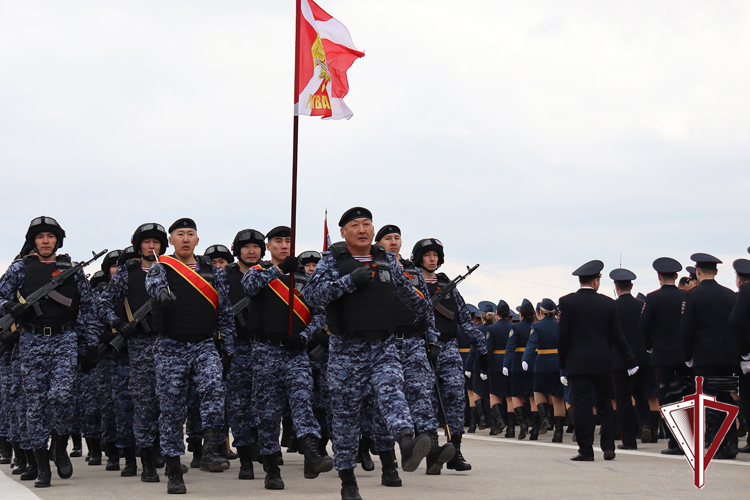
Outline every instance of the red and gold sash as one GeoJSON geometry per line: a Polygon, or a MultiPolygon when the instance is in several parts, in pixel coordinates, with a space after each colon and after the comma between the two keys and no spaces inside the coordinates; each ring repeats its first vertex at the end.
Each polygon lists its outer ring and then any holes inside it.
{"type": "MultiPolygon", "coordinates": [[[[294,299],[293,310],[297,317],[303,322],[305,326],[309,325],[311,318],[311,314],[307,305],[298,298],[299,293],[295,288],[294,293],[294,299]]],[[[289,288],[281,279],[275,279],[268,284],[272,291],[288,306],[289,304],[289,288]]],[[[257,265],[252,267],[254,269],[263,269],[261,266],[257,265]]]]}
{"type": "Polygon", "coordinates": [[[218,310],[218,304],[219,296],[217,291],[201,276],[189,267],[177,259],[166,255],[161,255],[157,261],[170,267],[187,281],[203,296],[210,302],[216,312],[218,310]]]}

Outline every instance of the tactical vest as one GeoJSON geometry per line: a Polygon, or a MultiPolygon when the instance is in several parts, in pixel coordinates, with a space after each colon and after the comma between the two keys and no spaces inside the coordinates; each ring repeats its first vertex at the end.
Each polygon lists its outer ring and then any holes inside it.
{"type": "MultiPolygon", "coordinates": [[[[151,298],[146,291],[145,282],[146,273],[143,272],[140,259],[131,259],[124,264],[128,277],[128,288],[127,297],[130,310],[133,314],[151,298]]],[[[125,321],[129,321],[124,305],[124,298],[115,305],[114,311],[117,317],[125,321]]],[[[135,334],[146,334],[142,321],[136,330],[135,334]]],[[[144,319],[152,329],[153,334],[153,326],[151,314],[144,319]]]]}
{"type": "MultiPolygon", "coordinates": [[[[405,305],[401,300],[397,300],[394,307],[395,323],[395,331],[398,333],[411,333],[418,332],[420,328],[418,325],[415,325],[416,316],[414,312],[405,305]]],[[[412,262],[408,260],[401,260],[404,273],[412,286],[419,290],[420,283],[417,275],[420,271],[416,268],[412,262]]]]}
{"type": "MultiPolygon", "coordinates": [[[[80,300],[80,293],[76,284],[74,276],[71,276],[55,289],[60,294],[73,300],[69,308],[49,298],[43,299],[40,304],[42,315],[38,317],[32,310],[28,314],[28,318],[24,323],[42,326],[58,327],[76,321],[78,315],[80,300]]],[[[37,256],[27,256],[23,259],[26,267],[23,285],[19,291],[22,297],[27,297],[50,281],[56,271],[63,272],[72,267],[71,260],[68,254],[56,256],[56,264],[47,264],[40,262],[37,256]]]]}
{"type": "MultiPolygon", "coordinates": [[[[262,333],[258,303],[254,298],[249,298],[248,305],[235,319],[235,324],[238,341],[245,342],[250,342],[255,340],[256,336],[262,333]],[[241,322],[237,319],[241,316],[244,321],[245,325],[241,327],[241,322]]],[[[229,298],[232,306],[247,296],[241,281],[244,275],[236,262],[228,265],[224,269],[229,282],[229,298]]]]}
{"type": "Polygon", "coordinates": [[[294,284],[295,288],[300,294],[303,292],[304,288],[309,281],[309,277],[306,273],[298,271],[294,273],[294,284]]]}
{"type": "MultiPolygon", "coordinates": [[[[435,321],[435,325],[440,334],[439,341],[447,341],[457,337],[459,318],[459,313],[454,296],[454,292],[451,292],[439,303],[450,311],[454,313],[452,321],[436,310],[434,311],[435,321]]],[[[451,280],[443,273],[437,273],[437,283],[428,283],[427,286],[431,295],[433,295],[441,288],[449,284],[451,280]]]]}
{"type": "MultiPolygon", "coordinates": [[[[152,318],[155,329],[163,335],[176,340],[188,342],[199,342],[213,337],[217,322],[217,312],[209,301],[188,281],[167,265],[163,265],[171,291],[178,299],[166,309],[156,302],[152,311],[152,318]]],[[[203,256],[196,256],[198,263],[196,272],[212,286],[215,287],[215,278],[210,258],[203,256]]]]}
{"type": "MultiPolygon", "coordinates": [[[[269,286],[264,286],[254,298],[258,303],[261,321],[261,333],[260,338],[276,342],[281,341],[288,337],[289,333],[288,329],[289,307],[269,286]]],[[[295,313],[293,315],[292,334],[297,334],[302,332],[306,326],[295,313]]],[[[287,301],[288,297],[289,276],[285,275],[278,279],[287,287],[285,292],[287,301]]],[[[295,285],[295,296],[304,303],[303,299],[299,294],[295,285]]],[[[295,284],[297,277],[295,274],[295,284]]]]}
{"type": "Polygon", "coordinates": [[[386,252],[383,247],[376,245],[371,246],[372,263],[365,264],[354,259],[347,249],[345,242],[338,242],[329,248],[337,263],[340,277],[347,275],[359,267],[369,265],[375,272],[373,281],[358,288],[352,293],[346,293],[326,306],[328,328],[332,334],[363,339],[376,339],[385,338],[394,332],[396,303],[400,302],[396,294],[386,252]]]}

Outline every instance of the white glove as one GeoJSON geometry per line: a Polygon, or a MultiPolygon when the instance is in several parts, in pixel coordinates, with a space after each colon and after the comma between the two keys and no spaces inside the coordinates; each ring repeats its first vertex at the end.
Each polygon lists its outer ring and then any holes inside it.
{"type": "Polygon", "coordinates": [[[464,371],[465,375],[467,378],[471,378],[472,374],[472,372],[470,371],[464,371]]]}
{"type": "Polygon", "coordinates": [[[654,353],[653,352],[653,348],[649,349],[646,351],[646,352],[650,354],[654,353]]]}
{"type": "Polygon", "coordinates": [[[524,371],[528,371],[528,363],[525,361],[523,361],[522,364],[522,368],[524,371]]]}
{"type": "Polygon", "coordinates": [[[690,368],[694,367],[693,366],[693,359],[690,360],[685,362],[686,366],[690,368]]]}
{"type": "Polygon", "coordinates": [[[739,363],[742,370],[743,374],[748,374],[746,373],[750,372],[750,361],[743,361],[739,363]]]}
{"type": "Polygon", "coordinates": [[[488,374],[481,372],[480,373],[480,378],[484,381],[486,381],[488,378],[488,374]]]}
{"type": "Polygon", "coordinates": [[[633,376],[639,370],[639,366],[637,366],[633,368],[627,370],[628,376],[633,376]]]}
{"type": "Polygon", "coordinates": [[[568,382],[567,377],[563,376],[561,376],[560,379],[561,383],[565,386],[567,387],[568,386],[568,382]]]}
{"type": "Polygon", "coordinates": [[[745,361],[750,361],[750,353],[747,354],[741,357],[745,361]]]}
{"type": "Polygon", "coordinates": [[[503,367],[503,368],[502,372],[504,376],[508,376],[509,374],[508,368],[507,367],[503,367]]]}

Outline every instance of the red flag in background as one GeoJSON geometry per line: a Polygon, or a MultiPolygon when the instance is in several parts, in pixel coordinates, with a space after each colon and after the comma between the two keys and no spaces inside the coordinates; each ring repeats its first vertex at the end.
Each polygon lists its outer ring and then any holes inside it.
{"type": "Polygon", "coordinates": [[[332,119],[351,118],[353,113],[342,100],[348,93],[349,87],[346,72],[357,58],[364,57],[364,53],[356,49],[346,27],[328,14],[311,0],[301,0],[299,16],[299,39],[297,56],[298,60],[299,74],[295,87],[295,115],[319,116],[332,119]]]}
{"type": "Polygon", "coordinates": [[[325,213],[324,228],[324,241],[323,250],[324,252],[328,250],[328,248],[332,245],[331,240],[328,229],[327,222],[327,209],[325,213]]]}

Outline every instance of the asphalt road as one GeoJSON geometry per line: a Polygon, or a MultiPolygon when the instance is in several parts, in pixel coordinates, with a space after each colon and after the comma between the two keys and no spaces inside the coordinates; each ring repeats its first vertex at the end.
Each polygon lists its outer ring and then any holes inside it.
{"type": "MultiPolygon", "coordinates": [[[[484,430],[464,437],[463,454],[473,466],[473,471],[462,473],[444,470],[441,476],[426,476],[424,464],[414,473],[400,473],[405,485],[399,489],[380,486],[380,468],[376,457],[376,471],[355,470],[363,499],[401,498],[418,500],[467,499],[484,499],[595,498],[639,499],[746,498],[750,489],[750,454],[740,454],[736,460],[712,461],[706,474],[706,485],[702,491],[693,486],[692,472],[685,458],[660,455],[659,451],[665,447],[665,441],[655,444],[638,444],[638,451],[618,451],[615,461],[604,461],[599,451],[593,463],[570,462],[577,448],[567,433],[562,444],[551,444],[551,431],[535,442],[491,436],[484,430]]],[[[166,477],[159,483],[142,483],[139,476],[126,478],[101,466],[88,466],[83,458],[73,458],[74,476],[67,480],[60,480],[52,467],[52,488],[35,489],[32,482],[20,482],[7,465],[0,466],[0,499],[25,500],[103,500],[164,499],[166,495],[166,477]]],[[[238,462],[234,460],[230,469],[222,473],[210,473],[192,469],[185,477],[188,495],[193,498],[237,499],[340,499],[340,483],[334,470],[312,481],[302,478],[302,455],[285,453],[282,474],[287,489],[281,491],[264,490],[262,468],[256,463],[256,480],[243,481],[237,480],[238,462]]]]}

